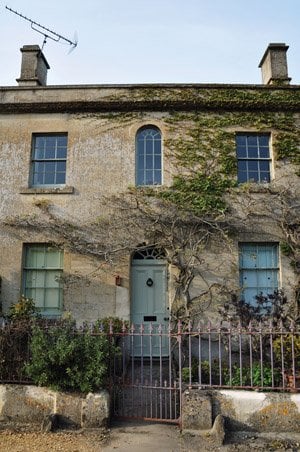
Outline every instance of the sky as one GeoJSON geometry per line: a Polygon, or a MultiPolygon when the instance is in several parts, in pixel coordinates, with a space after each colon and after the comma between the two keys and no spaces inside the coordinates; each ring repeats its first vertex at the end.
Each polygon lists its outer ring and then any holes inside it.
{"type": "Polygon", "coordinates": [[[30,23],[7,10],[6,5],[42,25],[71,40],[78,34],[78,46],[69,54],[70,46],[63,41],[57,42],[48,39],[44,49],[44,54],[51,68],[48,72],[48,85],[81,84],[176,83],[240,83],[261,84],[261,73],[258,65],[268,44],[272,42],[284,42],[290,46],[288,53],[288,69],[293,84],[300,84],[300,0],[47,0],[7,0],[6,4],[0,1],[0,86],[15,86],[20,73],[21,56],[20,49],[23,45],[36,44],[42,46],[44,37],[32,29],[30,23]]]}

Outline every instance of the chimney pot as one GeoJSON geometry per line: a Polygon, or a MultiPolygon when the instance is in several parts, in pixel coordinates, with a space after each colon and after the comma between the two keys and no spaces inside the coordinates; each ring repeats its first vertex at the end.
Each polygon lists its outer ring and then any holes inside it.
{"type": "Polygon", "coordinates": [[[20,78],[17,79],[19,86],[45,86],[47,81],[47,72],[50,67],[43,53],[38,45],[24,45],[20,50],[22,54],[21,73],[20,78]]]}
{"type": "Polygon", "coordinates": [[[284,43],[270,43],[263,56],[259,65],[259,68],[261,68],[262,74],[262,78],[263,84],[270,85],[274,84],[275,85],[286,85],[290,83],[291,78],[288,77],[287,57],[286,54],[289,47],[284,43]]]}

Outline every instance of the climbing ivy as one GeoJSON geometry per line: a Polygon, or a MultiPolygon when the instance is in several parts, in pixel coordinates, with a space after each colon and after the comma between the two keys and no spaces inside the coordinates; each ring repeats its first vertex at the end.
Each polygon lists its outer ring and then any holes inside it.
{"type": "Polygon", "coordinates": [[[227,209],[224,195],[227,191],[237,186],[237,170],[235,148],[235,131],[264,132],[272,133],[275,159],[289,159],[290,162],[300,166],[299,146],[300,142],[298,127],[293,113],[248,112],[196,113],[173,112],[166,120],[169,126],[170,137],[165,143],[168,150],[167,156],[175,167],[177,173],[171,186],[156,192],[158,196],[173,202],[183,209],[187,209],[196,214],[218,215],[227,209]]]}

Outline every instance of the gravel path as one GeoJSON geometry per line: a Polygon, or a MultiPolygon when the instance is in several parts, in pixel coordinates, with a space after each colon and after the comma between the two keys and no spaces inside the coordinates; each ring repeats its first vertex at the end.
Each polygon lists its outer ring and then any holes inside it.
{"type": "Polygon", "coordinates": [[[54,433],[24,432],[17,432],[6,430],[0,432],[0,452],[7,452],[112,452],[231,452],[246,452],[277,451],[300,452],[300,434],[278,434],[274,433],[264,434],[256,434],[248,432],[237,433],[226,441],[225,445],[218,447],[197,435],[193,437],[182,436],[176,426],[161,424],[139,424],[126,423],[114,426],[110,431],[59,431],[54,433]]]}
{"type": "Polygon", "coordinates": [[[45,433],[12,432],[12,431],[5,430],[5,431],[0,432],[0,452],[48,452],[52,451],[77,452],[96,452],[103,451],[103,446],[108,438],[108,434],[104,432],[67,432],[45,433]]]}

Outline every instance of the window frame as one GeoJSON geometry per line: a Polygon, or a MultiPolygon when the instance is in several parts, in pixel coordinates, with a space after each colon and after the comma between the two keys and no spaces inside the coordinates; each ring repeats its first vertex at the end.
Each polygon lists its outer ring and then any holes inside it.
{"type": "Polygon", "coordinates": [[[163,160],[162,137],[162,133],[159,127],[151,124],[143,126],[137,130],[135,140],[135,184],[137,187],[150,186],[161,186],[163,183],[163,160]],[[139,138],[143,133],[153,131],[155,131],[155,134],[159,134],[158,140],[154,135],[152,141],[152,152],[151,154],[147,152],[147,144],[146,137],[144,137],[143,142],[143,150],[140,149],[139,144],[143,141],[139,138]],[[152,156],[152,168],[147,166],[147,156],[149,161],[151,156],[152,156]],[[148,183],[147,176],[151,174],[152,183],[148,183]],[[155,152],[157,151],[155,144],[159,142],[159,152],[155,152]],[[143,170],[140,169],[140,162],[143,162],[143,170]],[[154,181],[159,174],[159,182],[154,181]],[[159,166],[155,166],[158,164],[155,162],[159,162],[159,166]],[[142,172],[142,178],[139,177],[142,172]]]}
{"type": "MultiPolygon", "coordinates": [[[[23,247],[22,283],[22,289],[25,297],[32,298],[41,315],[48,317],[58,317],[62,314],[63,298],[63,286],[61,278],[63,274],[64,251],[48,243],[25,243],[23,247]],[[43,251],[43,261],[45,265],[30,265],[29,258],[30,249],[32,254],[34,251],[41,250],[43,251]],[[58,256],[59,265],[52,266],[47,264],[47,253],[48,249],[55,250],[58,256]],[[50,292],[51,291],[57,294],[57,302],[56,306],[47,306],[46,297],[50,292]],[[32,295],[38,291],[42,296],[43,302],[39,304],[39,300],[32,295]],[[49,285],[49,281],[53,275],[56,283],[53,286],[49,285]],[[39,285],[40,279],[43,279],[44,283],[43,285],[39,285]],[[37,282],[34,284],[34,278],[37,282]],[[31,277],[31,285],[29,283],[31,277]]],[[[36,258],[38,260],[38,254],[36,258]]]]}
{"type": "Polygon", "coordinates": [[[68,136],[67,132],[48,132],[46,133],[33,133],[32,136],[31,152],[30,169],[30,177],[29,188],[47,188],[64,187],[66,186],[67,164],[68,142],[68,136]],[[54,153],[54,157],[48,158],[45,157],[45,154],[47,150],[46,144],[45,142],[43,150],[44,154],[44,157],[38,157],[37,158],[36,153],[38,153],[39,149],[36,144],[38,138],[52,138],[56,139],[56,143],[54,153]],[[56,180],[59,174],[64,174],[64,182],[58,182],[48,183],[39,181],[35,183],[35,175],[43,175],[43,179],[51,174],[53,174],[56,180]],[[58,145],[57,140],[62,137],[66,138],[65,139],[65,145],[60,147],[65,149],[65,157],[57,157],[58,145]],[[36,171],[37,164],[53,164],[55,168],[54,172],[45,171],[36,171]],[[61,162],[64,163],[65,169],[58,171],[57,168],[57,164],[61,162]]]}
{"type": "Polygon", "coordinates": [[[235,140],[237,164],[237,180],[239,184],[246,183],[269,184],[273,178],[272,167],[271,133],[267,132],[255,133],[257,132],[237,132],[235,136],[235,140]],[[245,145],[238,143],[238,139],[245,138],[245,145]],[[259,143],[260,139],[267,139],[267,145],[259,143]],[[246,155],[244,157],[238,154],[244,149],[246,155]],[[245,169],[239,169],[243,161],[245,164],[245,169]],[[264,163],[267,163],[268,169],[262,169],[264,163]],[[256,144],[251,143],[250,140],[256,138],[256,144]],[[250,173],[256,174],[257,177],[250,177],[250,173]],[[255,152],[258,154],[254,156],[248,155],[255,152]],[[262,155],[267,151],[268,155],[266,156],[262,155]],[[267,175],[266,179],[263,178],[263,175],[267,175]],[[253,167],[250,169],[251,163],[253,167]],[[246,177],[242,177],[242,175],[246,175],[246,177]],[[257,168],[254,168],[255,164],[257,168]]]}
{"type": "Polygon", "coordinates": [[[241,299],[252,306],[256,306],[255,296],[262,294],[265,295],[272,294],[280,288],[280,267],[279,242],[241,242],[238,244],[239,268],[239,283],[241,291],[241,299]],[[245,265],[245,262],[249,261],[249,257],[247,257],[247,253],[250,255],[252,247],[252,253],[256,255],[252,257],[253,265],[245,265]],[[254,285],[245,286],[244,281],[249,278],[251,274],[250,280],[255,281],[257,283],[254,285]],[[270,281],[268,286],[268,282],[265,278],[266,285],[258,284],[258,282],[262,282],[264,275],[270,281]],[[245,292],[250,293],[257,292],[251,298],[244,294],[245,292]],[[260,264],[264,259],[267,265],[264,266],[260,264]],[[264,249],[265,255],[261,254],[264,249]],[[262,289],[267,289],[267,292],[266,292],[262,289]]]}

